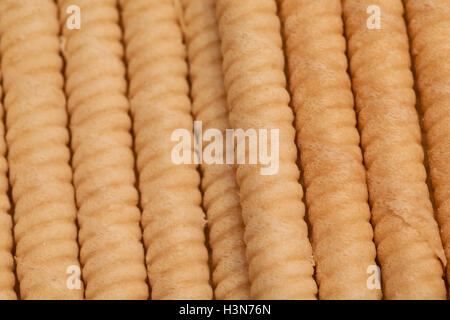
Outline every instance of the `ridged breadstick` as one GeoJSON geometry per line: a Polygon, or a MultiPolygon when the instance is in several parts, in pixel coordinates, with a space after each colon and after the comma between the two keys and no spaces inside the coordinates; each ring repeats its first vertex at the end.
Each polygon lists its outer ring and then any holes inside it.
{"type": "Polygon", "coordinates": [[[8,165],[5,156],[6,151],[5,134],[3,119],[2,90],[1,81],[2,75],[0,62],[0,300],[15,300],[17,297],[14,288],[15,283],[14,266],[14,262],[12,254],[13,239],[12,236],[12,220],[9,213],[10,205],[8,194],[8,180],[7,175],[8,165]]]}
{"type": "Polygon", "coordinates": [[[148,299],[149,290],[146,282],[146,272],[143,246],[141,242],[140,213],[138,207],[138,194],[135,188],[134,158],[132,151],[131,121],[128,114],[129,106],[126,96],[127,85],[125,75],[118,8],[115,0],[59,0],[65,48],[66,66],[66,87],[72,139],[74,182],[78,207],[80,254],[86,288],[86,299],[148,299]],[[66,25],[66,8],[74,3],[80,7],[82,20],[81,29],[69,30],[66,25]]]}
{"type": "Polygon", "coordinates": [[[316,263],[316,274],[320,299],[379,299],[382,291],[368,288],[367,283],[367,267],[375,265],[376,254],[370,217],[365,171],[362,161],[362,154],[359,145],[360,138],[356,126],[356,119],[350,82],[347,72],[346,44],[343,35],[343,26],[340,0],[279,0],[284,29],[291,90],[296,118],[297,141],[300,152],[306,190],[306,201],[309,209],[308,217],[312,227],[312,239],[313,251],[316,263]]]}
{"type": "Polygon", "coordinates": [[[68,270],[79,268],[75,203],[71,169],[69,165],[70,153],[67,145],[69,138],[67,127],[67,116],[63,91],[62,60],[59,54],[57,7],[52,0],[2,0],[0,4],[0,26],[2,65],[4,82],[8,153],[13,200],[15,205],[14,216],[14,232],[16,245],[17,273],[22,299],[79,299],[83,297],[83,284],[68,286],[71,274],[68,270]]]}
{"type": "Polygon", "coordinates": [[[170,139],[175,130],[183,128],[192,132],[193,124],[187,79],[187,65],[185,59],[185,49],[173,1],[165,0],[121,0],[130,84],[131,105],[134,121],[135,145],[139,175],[139,186],[143,211],[142,222],[144,229],[144,241],[147,251],[146,260],[153,299],[212,299],[212,291],[209,281],[208,252],[205,245],[204,224],[204,214],[201,208],[201,195],[199,189],[200,178],[195,166],[187,164],[176,165],[171,158],[172,148],[178,143],[170,139]]]}
{"type": "Polygon", "coordinates": [[[275,0],[217,0],[217,16],[222,43],[223,65],[227,95],[230,111],[230,123],[234,129],[279,129],[279,171],[272,175],[261,175],[260,165],[237,165],[237,181],[240,187],[240,198],[245,226],[245,237],[251,286],[251,297],[255,299],[315,299],[317,288],[313,276],[313,266],[312,251],[308,238],[308,229],[304,219],[304,205],[302,201],[302,188],[298,181],[299,171],[296,164],[297,152],[294,140],[293,113],[289,106],[289,95],[286,89],[286,84],[280,27],[275,0]]]}
{"type": "MultiPolygon", "coordinates": [[[[409,23],[409,30],[412,41],[412,51],[414,55],[418,89],[420,93],[421,105],[424,115],[424,124],[427,140],[427,152],[435,199],[438,210],[438,219],[441,229],[441,233],[447,260],[450,260],[450,60],[450,0],[419,1],[406,0],[406,11],[409,23]]],[[[447,280],[450,284],[450,269],[447,265],[447,280]]]]}
{"type": "MultiPolygon", "coordinates": [[[[206,210],[210,230],[209,241],[212,249],[213,277],[215,288],[215,298],[220,300],[227,299],[249,299],[250,289],[248,275],[248,266],[245,253],[244,228],[239,200],[239,189],[236,183],[235,171],[233,165],[219,164],[212,165],[202,164],[202,186],[204,194],[203,203],[206,210]]],[[[190,68],[191,92],[193,99],[193,113],[197,121],[202,121],[202,127],[205,133],[208,129],[220,130],[225,138],[225,129],[230,128],[228,117],[228,109],[223,79],[220,43],[215,13],[215,0],[183,0],[185,31],[190,68]]],[[[203,143],[204,151],[208,143],[203,143]]]]}
{"type": "Polygon", "coordinates": [[[407,34],[403,14],[403,6],[401,0],[344,0],[343,5],[353,87],[355,94],[368,181],[370,203],[372,207],[372,219],[375,229],[374,233],[383,281],[383,292],[386,299],[444,299],[446,295],[442,266],[446,262],[426,183],[426,175],[420,128],[416,110],[407,34]],[[370,15],[365,12],[370,4],[379,6],[381,14],[381,29],[369,29],[366,22],[370,15]]]}

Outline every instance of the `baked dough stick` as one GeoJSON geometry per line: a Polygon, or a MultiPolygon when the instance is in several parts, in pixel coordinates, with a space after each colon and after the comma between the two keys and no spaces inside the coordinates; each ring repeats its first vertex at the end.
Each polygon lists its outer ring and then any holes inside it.
{"type": "Polygon", "coordinates": [[[148,299],[149,290],[146,282],[146,272],[140,225],[140,212],[138,208],[138,194],[135,188],[134,158],[132,150],[131,121],[128,114],[129,104],[126,96],[127,84],[125,78],[125,70],[117,4],[115,0],[59,0],[62,27],[65,40],[66,76],[66,88],[72,140],[74,180],[78,210],[80,254],[86,288],[86,299],[148,299]],[[67,16],[66,9],[75,4],[80,7],[82,20],[81,29],[69,30],[66,25],[67,16]]]}
{"type": "Polygon", "coordinates": [[[324,299],[381,299],[381,291],[367,288],[367,267],[375,265],[376,250],[373,241],[373,231],[370,221],[370,212],[364,167],[362,163],[362,154],[359,144],[360,138],[356,126],[356,119],[350,81],[347,72],[347,62],[340,0],[279,0],[284,30],[293,104],[296,115],[297,141],[300,152],[305,184],[309,220],[312,226],[312,243],[316,266],[316,277],[319,287],[319,298],[324,299]]]}
{"type": "MultiPolygon", "coordinates": [[[[209,241],[212,249],[213,277],[215,288],[215,298],[220,300],[229,299],[249,299],[250,289],[248,274],[248,266],[245,253],[244,228],[239,200],[239,190],[236,183],[235,171],[233,166],[224,164],[202,164],[202,186],[204,194],[203,202],[206,209],[210,232],[209,241]]],[[[219,37],[215,13],[215,0],[183,0],[185,31],[190,68],[191,92],[193,99],[193,112],[196,120],[201,121],[204,132],[210,129],[220,130],[225,138],[225,130],[230,127],[228,119],[228,109],[223,81],[222,60],[219,37]]],[[[203,143],[203,149],[207,149],[207,143],[203,143]]]]}
{"type": "Polygon", "coordinates": [[[5,134],[3,122],[2,90],[1,81],[1,62],[0,65],[0,300],[14,300],[17,298],[14,289],[15,284],[14,263],[12,253],[13,240],[12,235],[12,220],[10,214],[9,215],[10,205],[9,198],[7,194],[8,190],[8,182],[7,173],[8,165],[5,156],[6,151],[5,134]]]}
{"type": "Polygon", "coordinates": [[[52,0],[1,0],[0,5],[0,28],[3,82],[5,98],[8,157],[13,200],[15,205],[14,216],[14,232],[16,245],[17,269],[21,298],[26,299],[79,299],[83,297],[83,287],[73,278],[79,268],[75,203],[72,182],[72,173],[69,163],[70,154],[68,146],[67,116],[63,91],[62,60],[59,54],[57,7],[52,0]]]}
{"type": "Polygon", "coordinates": [[[171,160],[172,149],[179,143],[170,139],[175,130],[183,128],[192,132],[193,124],[190,99],[188,95],[187,68],[181,30],[177,22],[177,14],[172,0],[121,0],[129,71],[131,106],[134,118],[135,144],[143,213],[144,241],[147,251],[146,260],[153,299],[212,299],[212,289],[209,283],[208,253],[205,245],[204,224],[204,214],[201,208],[201,195],[199,189],[200,178],[195,166],[186,164],[177,165],[171,160]]]}
{"type": "Polygon", "coordinates": [[[426,174],[423,162],[424,158],[419,123],[415,105],[415,96],[410,62],[408,40],[403,13],[403,6],[401,0],[345,0],[343,6],[353,87],[355,94],[358,117],[367,175],[370,201],[372,208],[372,218],[378,258],[381,266],[384,298],[389,299],[444,299],[446,295],[442,266],[446,262],[426,183],[426,174]],[[381,13],[381,29],[368,29],[367,24],[370,15],[366,13],[369,5],[378,5],[381,13]]]}
{"type": "MultiPolygon", "coordinates": [[[[427,151],[435,199],[438,209],[438,219],[441,229],[441,234],[447,259],[450,260],[450,60],[450,0],[438,0],[430,2],[407,0],[406,5],[406,10],[409,23],[409,29],[412,40],[412,50],[415,60],[417,83],[420,94],[422,109],[424,113],[424,124],[427,140],[427,151]]],[[[450,284],[450,269],[447,265],[447,279],[450,284]]]]}
{"type": "Polygon", "coordinates": [[[251,286],[251,297],[255,299],[315,299],[317,288],[313,276],[313,266],[312,251],[308,238],[308,229],[304,219],[304,205],[302,201],[302,189],[298,181],[299,171],[296,164],[297,152],[295,144],[295,130],[293,126],[293,113],[289,106],[289,95],[285,88],[286,84],[280,27],[275,0],[218,0],[216,9],[222,43],[223,67],[230,111],[230,123],[234,129],[279,129],[279,171],[272,175],[261,175],[261,165],[237,165],[237,181],[240,187],[240,198],[245,226],[245,237],[251,286]]]}

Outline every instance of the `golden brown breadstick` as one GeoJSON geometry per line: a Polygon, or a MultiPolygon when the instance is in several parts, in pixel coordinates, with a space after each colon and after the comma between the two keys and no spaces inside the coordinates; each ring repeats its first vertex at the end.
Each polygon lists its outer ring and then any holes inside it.
{"type": "Polygon", "coordinates": [[[257,299],[315,299],[317,289],[313,276],[313,266],[312,251],[308,238],[308,230],[304,219],[304,205],[302,201],[302,189],[298,181],[299,171],[296,164],[297,152],[294,140],[293,114],[288,105],[289,95],[286,90],[286,85],[280,28],[275,0],[218,0],[216,8],[222,47],[225,84],[230,111],[230,123],[234,129],[279,129],[279,171],[272,175],[261,175],[260,165],[239,164],[237,170],[237,181],[240,187],[240,198],[245,226],[245,237],[251,286],[251,297],[257,299]]]}
{"type": "MultiPolygon", "coordinates": [[[[436,0],[431,2],[406,0],[406,11],[409,23],[409,30],[412,41],[412,50],[415,61],[418,88],[420,93],[421,107],[424,114],[424,124],[427,140],[427,152],[435,199],[438,210],[438,219],[441,229],[441,233],[447,260],[450,260],[450,88],[450,0],[436,0]]],[[[447,265],[447,280],[450,284],[450,269],[447,265]]]]}
{"type": "Polygon", "coordinates": [[[70,285],[70,268],[79,269],[75,202],[73,188],[71,183],[72,173],[69,163],[70,153],[67,145],[69,138],[67,127],[67,116],[63,91],[62,62],[59,52],[57,9],[54,2],[50,0],[0,0],[0,27],[3,80],[5,98],[8,156],[13,201],[15,205],[14,216],[14,234],[16,243],[17,273],[20,286],[20,291],[22,299],[79,299],[83,297],[83,287],[81,282],[70,285]]]}
{"type": "MultiPolygon", "coordinates": [[[[215,298],[220,300],[229,299],[249,299],[250,289],[248,275],[248,266],[245,251],[245,244],[243,238],[244,228],[239,200],[239,190],[236,183],[235,171],[233,165],[217,164],[208,165],[204,163],[201,167],[202,171],[202,187],[204,194],[203,203],[206,210],[210,232],[209,241],[212,249],[213,277],[215,288],[215,298]]],[[[230,128],[228,117],[228,110],[223,80],[221,50],[215,14],[215,0],[183,0],[185,31],[190,68],[191,92],[193,99],[193,113],[197,121],[201,121],[204,132],[210,129],[218,129],[225,136],[225,129],[230,128]]],[[[207,143],[203,143],[203,149],[207,148],[207,143]]]]}
{"type": "Polygon", "coordinates": [[[13,239],[12,236],[12,220],[9,213],[10,205],[8,194],[8,180],[7,175],[8,165],[5,156],[6,151],[5,134],[3,122],[3,114],[4,112],[2,103],[1,68],[1,62],[0,65],[0,300],[15,300],[17,297],[14,288],[15,283],[14,266],[14,262],[12,254],[13,239]]]}
{"type": "Polygon", "coordinates": [[[401,0],[344,0],[343,5],[353,87],[355,93],[362,144],[367,172],[370,202],[372,207],[372,220],[374,224],[378,258],[381,265],[383,284],[383,292],[386,299],[444,299],[446,295],[442,265],[446,263],[437,225],[433,217],[433,211],[426,182],[426,175],[420,128],[416,110],[407,34],[403,14],[403,6],[401,0]],[[369,5],[376,5],[380,8],[381,16],[380,29],[368,29],[367,24],[367,9],[369,5]]]}
{"type": "Polygon", "coordinates": [[[130,83],[130,97],[134,123],[135,145],[139,175],[139,186],[143,211],[142,222],[144,229],[144,241],[147,251],[146,260],[153,299],[212,299],[212,291],[209,281],[208,252],[205,245],[204,224],[204,214],[201,208],[201,195],[199,189],[200,178],[195,166],[187,164],[176,165],[171,159],[172,149],[177,143],[171,140],[172,133],[178,129],[186,129],[192,132],[193,124],[187,79],[187,65],[185,59],[185,51],[173,1],[161,0],[121,0],[130,83]]]}
{"type": "Polygon", "coordinates": [[[126,96],[126,88],[125,71],[117,5],[115,0],[59,0],[61,20],[65,42],[66,72],[66,88],[72,138],[74,181],[77,202],[79,209],[78,216],[79,226],[80,256],[86,288],[86,299],[147,299],[149,292],[146,282],[146,272],[143,246],[141,242],[140,213],[138,207],[138,194],[135,188],[134,158],[132,151],[131,121],[128,114],[129,106],[126,96]],[[82,19],[81,29],[70,30],[66,24],[67,17],[66,10],[72,4],[79,6],[82,19]]]}
{"type": "Polygon", "coordinates": [[[305,184],[309,220],[312,226],[312,241],[320,299],[380,299],[381,291],[367,287],[367,268],[375,264],[376,254],[370,217],[365,173],[359,141],[350,82],[347,72],[347,62],[340,0],[279,0],[284,28],[291,89],[296,117],[297,141],[300,152],[305,184]]]}

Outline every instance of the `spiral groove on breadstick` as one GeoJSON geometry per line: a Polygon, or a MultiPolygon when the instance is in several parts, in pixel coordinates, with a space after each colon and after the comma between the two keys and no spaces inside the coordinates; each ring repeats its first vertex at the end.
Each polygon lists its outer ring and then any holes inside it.
{"type": "Polygon", "coordinates": [[[13,200],[15,205],[14,216],[14,234],[16,243],[17,273],[20,286],[20,291],[22,299],[79,299],[83,297],[83,287],[80,281],[73,286],[69,286],[70,275],[67,271],[69,267],[79,268],[75,203],[73,188],[71,183],[72,173],[69,163],[70,154],[67,145],[69,138],[66,126],[67,116],[63,91],[62,62],[59,52],[57,9],[55,3],[50,0],[0,0],[0,27],[3,80],[5,97],[8,155],[13,200]]]}
{"type": "Polygon", "coordinates": [[[316,284],[312,276],[313,272],[312,250],[308,238],[307,226],[303,219],[304,215],[304,205],[302,201],[302,189],[298,181],[299,171],[296,162],[297,152],[294,140],[293,114],[288,105],[289,95],[286,90],[286,83],[279,21],[275,0],[218,0],[216,10],[222,44],[223,66],[227,95],[230,111],[230,122],[233,128],[250,129],[279,129],[279,172],[272,175],[261,175],[260,165],[237,165],[237,181],[240,187],[240,198],[245,226],[245,237],[251,286],[251,297],[257,299],[314,299],[317,291],[316,284]]]}
{"type": "Polygon", "coordinates": [[[149,292],[146,282],[146,272],[143,246],[141,242],[140,213],[138,207],[138,194],[135,188],[134,159],[132,151],[131,121],[128,114],[129,106],[126,96],[127,87],[119,22],[119,13],[115,0],[59,0],[62,27],[65,41],[66,73],[66,88],[72,138],[74,181],[77,203],[79,208],[78,219],[80,227],[79,238],[81,247],[80,255],[86,287],[86,299],[147,299],[149,292]],[[82,19],[81,29],[70,30],[66,25],[67,16],[66,9],[73,4],[79,5],[82,19]]]}
{"type": "Polygon", "coordinates": [[[195,166],[187,164],[176,165],[171,158],[172,149],[177,143],[170,140],[172,133],[178,129],[186,129],[192,133],[193,125],[190,100],[188,95],[187,66],[185,59],[185,51],[173,1],[165,0],[121,0],[130,86],[131,105],[134,121],[135,145],[139,175],[139,186],[143,211],[142,222],[144,229],[144,242],[147,250],[146,261],[153,299],[212,299],[212,291],[209,281],[208,252],[205,245],[204,224],[204,214],[201,208],[201,195],[199,189],[200,178],[195,166]]]}
{"type": "MultiPolygon", "coordinates": [[[[210,229],[209,240],[212,250],[213,270],[213,279],[215,287],[215,297],[220,300],[229,299],[249,299],[250,289],[248,275],[248,266],[245,253],[244,228],[239,200],[239,192],[233,166],[217,164],[212,165],[202,164],[202,186],[204,194],[203,203],[206,210],[210,229]]],[[[190,68],[191,88],[191,94],[193,98],[193,113],[197,121],[202,121],[203,130],[214,129],[220,130],[225,137],[225,129],[230,128],[228,117],[228,110],[222,72],[222,59],[217,24],[215,14],[215,0],[183,0],[185,31],[190,68]]],[[[204,143],[203,147],[204,151],[208,144],[204,143]]]]}
{"type": "Polygon", "coordinates": [[[376,254],[370,217],[365,174],[359,140],[350,81],[347,72],[347,62],[340,0],[279,0],[284,29],[291,90],[296,117],[297,139],[304,175],[309,220],[312,226],[312,243],[316,266],[316,277],[319,287],[319,298],[324,299],[378,299],[381,295],[381,290],[372,290],[367,287],[367,268],[375,264],[376,254]]]}
{"type": "Polygon", "coordinates": [[[426,174],[423,162],[424,156],[421,141],[421,134],[416,110],[407,34],[403,14],[403,6],[401,0],[345,0],[343,4],[352,79],[358,113],[362,144],[367,172],[370,202],[372,207],[372,220],[374,224],[378,258],[381,264],[384,296],[388,299],[437,299],[446,297],[442,266],[446,262],[426,183],[426,174]],[[381,13],[381,29],[367,29],[367,16],[366,10],[369,5],[378,5],[381,13]]]}
{"type": "Polygon", "coordinates": [[[2,75],[0,62],[0,300],[15,300],[17,297],[14,288],[15,283],[14,266],[14,262],[12,254],[13,239],[12,234],[12,221],[11,216],[9,213],[10,207],[10,203],[8,195],[8,180],[7,175],[8,165],[5,156],[6,152],[5,133],[3,122],[3,114],[4,112],[2,102],[2,87],[1,83],[2,75]]]}
{"type": "MultiPolygon", "coordinates": [[[[412,50],[415,61],[415,67],[418,87],[420,94],[421,105],[424,115],[424,124],[427,141],[427,154],[429,162],[432,182],[434,189],[434,195],[438,211],[438,219],[441,229],[441,233],[447,260],[450,259],[450,135],[450,65],[449,61],[450,51],[450,0],[436,0],[431,2],[406,0],[406,11],[409,24],[409,30],[412,41],[412,50]]],[[[450,269],[447,265],[447,280],[450,284],[450,269]]]]}

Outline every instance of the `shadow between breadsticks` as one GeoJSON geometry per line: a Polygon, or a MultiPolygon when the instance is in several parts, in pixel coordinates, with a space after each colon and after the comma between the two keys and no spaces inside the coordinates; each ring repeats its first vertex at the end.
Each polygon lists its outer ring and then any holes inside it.
{"type": "Polygon", "coordinates": [[[14,289],[15,282],[14,267],[14,262],[12,254],[13,241],[12,232],[12,219],[9,213],[10,207],[10,201],[8,195],[8,190],[9,186],[7,174],[8,168],[8,164],[5,157],[6,153],[5,128],[3,122],[4,111],[2,103],[2,91],[1,80],[2,78],[1,63],[0,61],[0,300],[15,300],[17,296],[14,289]]]}

